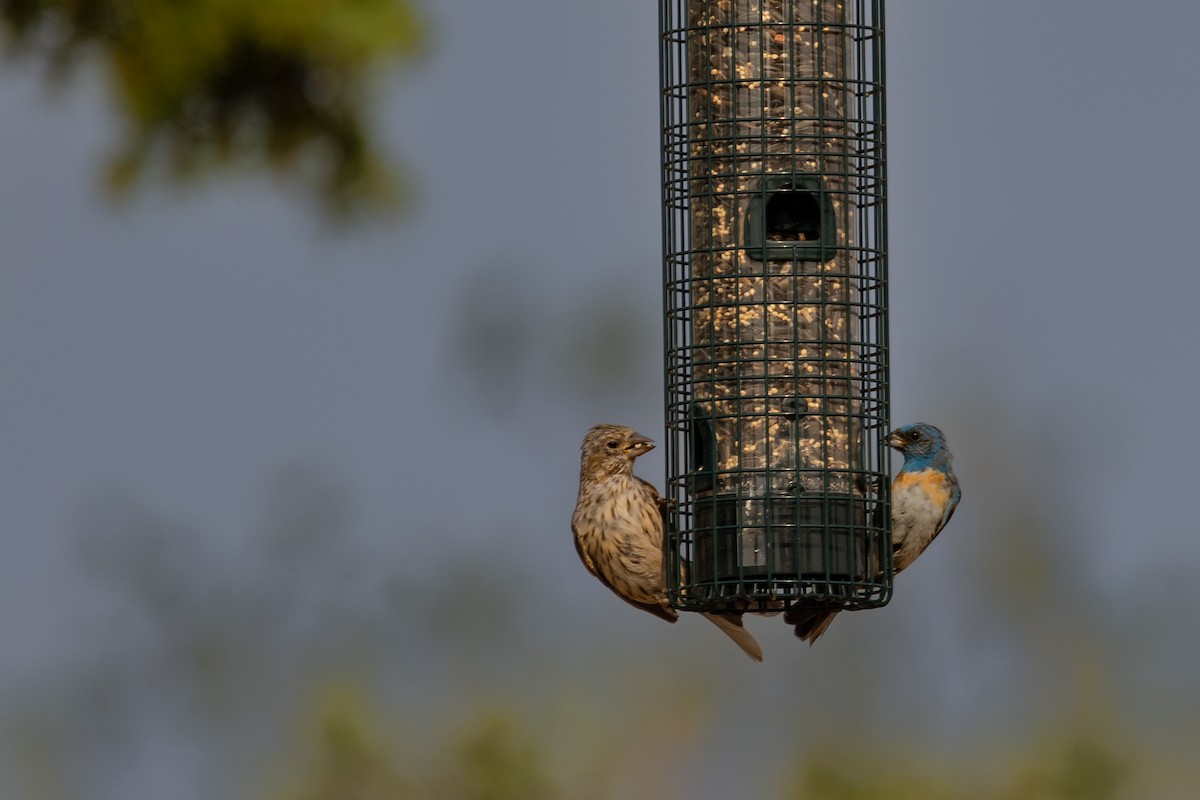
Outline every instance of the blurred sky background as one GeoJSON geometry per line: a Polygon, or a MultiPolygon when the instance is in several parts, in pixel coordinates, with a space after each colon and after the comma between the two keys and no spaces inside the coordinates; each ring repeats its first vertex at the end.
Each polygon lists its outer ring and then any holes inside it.
{"type": "MultiPolygon", "coordinates": [[[[1011,797],[1193,797],[1200,740],[1200,538],[1191,496],[1197,484],[1198,311],[1200,5],[1187,2],[890,2],[887,19],[893,423],[927,420],[946,430],[965,496],[953,522],[882,610],[843,615],[815,648],[800,644],[780,619],[749,619],[767,660],[758,666],[694,616],[670,627],[617,601],[579,565],[569,531],[583,431],[598,421],[620,422],[663,436],[656,4],[436,1],[422,8],[431,30],[426,57],[413,71],[382,76],[375,113],[380,137],[413,179],[413,210],[393,223],[336,228],[265,178],[218,176],[185,193],[157,184],[116,205],[100,189],[100,157],[120,131],[102,73],[85,65],[56,86],[35,61],[7,60],[0,76],[0,648],[0,795],[25,800],[311,796],[312,723],[341,702],[396,772],[394,796],[491,796],[454,783],[479,742],[498,743],[525,797],[902,797],[867,785],[925,785],[917,797],[955,797],[983,776],[1027,776],[1011,797]],[[1067,784],[1074,769],[1111,778],[1071,795],[1020,787],[1067,784]]],[[[638,471],[661,486],[664,461],[654,451],[638,471]]]]}

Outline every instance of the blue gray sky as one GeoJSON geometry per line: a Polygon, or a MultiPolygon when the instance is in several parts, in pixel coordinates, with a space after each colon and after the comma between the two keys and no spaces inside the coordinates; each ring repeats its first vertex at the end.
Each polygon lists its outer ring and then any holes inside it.
{"type": "MultiPolygon", "coordinates": [[[[840,621],[816,648],[801,647],[779,621],[752,620],[768,661],[759,672],[694,619],[663,632],[594,586],[577,562],[568,533],[582,432],[596,421],[626,422],[651,435],[662,432],[656,10],[653,3],[439,2],[430,6],[431,54],[412,74],[383,76],[376,112],[380,135],[415,179],[415,209],[396,223],[333,231],[302,201],[262,178],[215,178],[184,194],[160,186],[114,206],[99,188],[103,154],[119,133],[101,70],[89,65],[55,88],[29,62],[9,61],[0,76],[0,480],[4,557],[0,559],[0,711],[43,677],[123,635],[124,615],[79,554],[96,508],[129,502],[199,538],[229,565],[244,561],[278,475],[311,469],[345,490],[349,536],[365,565],[389,564],[434,586],[447,563],[485,559],[527,582],[532,648],[556,641],[571,653],[632,644],[712,661],[724,693],[712,730],[771,714],[783,686],[810,691],[851,664],[879,696],[880,727],[901,730],[917,718],[935,741],[951,742],[984,717],[1015,730],[1061,698],[1065,682],[1041,681],[1064,639],[1082,637],[1100,662],[1125,645],[1141,655],[1113,672],[1104,694],[1151,729],[1162,719],[1195,737],[1200,692],[1175,659],[1196,656],[1199,541],[1194,511],[1200,380],[1197,258],[1200,5],[1184,2],[891,2],[887,15],[893,422],[931,421],[946,430],[965,491],[962,506],[936,547],[899,584],[891,607],[840,621]],[[1032,640],[1001,609],[1048,598],[1045,630],[1032,640]],[[891,685],[862,664],[886,662],[891,685]]],[[[90,797],[174,785],[143,763],[90,797]]],[[[719,797],[729,785],[700,771],[697,797],[719,797]]],[[[775,769],[780,755],[769,747],[748,756],[750,766],[775,769]]],[[[652,453],[641,472],[661,484],[663,460],[652,453]]],[[[443,630],[429,646],[464,647],[443,630]]],[[[696,752],[724,744],[711,730],[696,752]]],[[[392,681],[425,680],[429,665],[392,681]]]]}

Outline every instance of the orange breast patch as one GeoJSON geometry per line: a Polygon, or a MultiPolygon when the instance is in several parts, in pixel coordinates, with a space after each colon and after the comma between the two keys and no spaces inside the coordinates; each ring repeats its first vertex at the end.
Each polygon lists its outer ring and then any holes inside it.
{"type": "Polygon", "coordinates": [[[918,472],[903,472],[898,475],[895,481],[894,492],[919,490],[923,493],[938,507],[944,507],[949,500],[950,490],[945,477],[942,473],[936,470],[925,470],[918,472]]]}

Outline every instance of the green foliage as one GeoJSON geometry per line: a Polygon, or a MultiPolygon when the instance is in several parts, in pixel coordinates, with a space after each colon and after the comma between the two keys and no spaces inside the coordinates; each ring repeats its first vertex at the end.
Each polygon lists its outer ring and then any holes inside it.
{"type": "Polygon", "coordinates": [[[1130,771],[1128,764],[1112,750],[1089,736],[1078,734],[1055,746],[1046,748],[1023,770],[1018,771],[1011,788],[998,797],[1002,800],[1114,800],[1119,797],[1130,771]]]}
{"type": "Polygon", "coordinates": [[[314,717],[313,734],[305,749],[311,750],[306,767],[300,770],[301,777],[291,779],[290,785],[277,795],[278,800],[396,800],[400,798],[417,796],[394,771],[382,727],[366,710],[359,692],[349,687],[337,687],[323,692],[314,717]]]}
{"type": "Polygon", "coordinates": [[[367,79],[374,68],[388,60],[409,60],[418,52],[424,33],[409,0],[0,0],[0,17],[12,50],[44,57],[55,75],[84,56],[97,56],[106,66],[128,131],[109,163],[109,183],[115,191],[127,190],[148,172],[162,171],[176,178],[192,178],[216,167],[265,168],[298,181],[330,211],[338,214],[389,207],[402,198],[395,172],[376,151],[364,119],[367,79]]]}
{"type": "Polygon", "coordinates": [[[472,721],[471,725],[455,738],[445,752],[444,775],[434,796],[462,800],[539,800],[558,796],[542,764],[543,748],[510,713],[489,712],[472,721]]]}
{"type": "Polygon", "coordinates": [[[283,765],[285,776],[281,790],[267,794],[273,800],[397,800],[408,797],[453,800],[539,800],[558,796],[542,764],[544,750],[512,713],[484,709],[466,721],[462,730],[438,742],[437,755],[429,765],[415,766],[410,759],[402,759],[399,738],[367,707],[364,688],[351,683],[343,683],[319,689],[305,738],[296,755],[283,765]]]}
{"type": "Polygon", "coordinates": [[[1112,748],[1068,725],[1061,735],[1032,745],[1028,751],[1010,758],[996,751],[984,759],[981,771],[950,759],[931,763],[929,755],[901,757],[886,747],[868,747],[865,751],[829,750],[808,754],[797,771],[789,796],[801,800],[956,800],[965,796],[982,800],[1113,800],[1121,796],[1131,770],[1127,762],[1112,748]]]}
{"type": "Polygon", "coordinates": [[[842,750],[821,750],[807,754],[798,770],[792,793],[788,795],[799,800],[924,800],[954,800],[958,795],[946,786],[945,782],[922,764],[916,763],[885,762],[877,749],[867,749],[867,757],[842,750]]]}

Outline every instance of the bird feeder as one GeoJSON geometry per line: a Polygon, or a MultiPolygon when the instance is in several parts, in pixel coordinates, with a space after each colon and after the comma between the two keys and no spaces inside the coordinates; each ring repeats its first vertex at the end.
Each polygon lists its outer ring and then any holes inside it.
{"type": "Polygon", "coordinates": [[[660,0],[661,48],[668,480],[667,583],[671,604],[683,610],[773,610],[801,606],[854,609],[884,605],[891,595],[890,470],[886,439],[889,404],[886,299],[886,207],[882,0],[660,0]]]}

